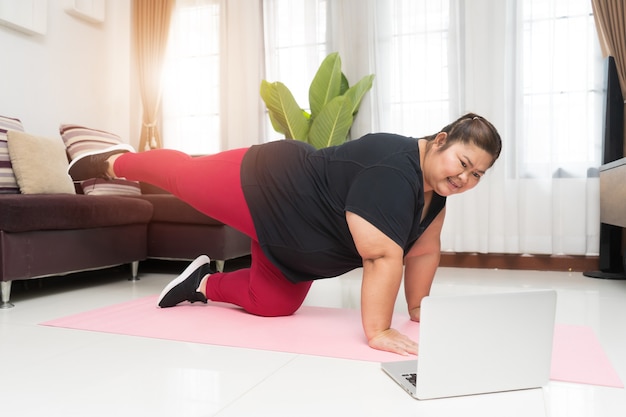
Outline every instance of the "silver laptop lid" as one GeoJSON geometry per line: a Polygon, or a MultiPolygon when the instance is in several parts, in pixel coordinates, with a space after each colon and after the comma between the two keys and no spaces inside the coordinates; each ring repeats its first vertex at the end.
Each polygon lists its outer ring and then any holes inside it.
{"type": "Polygon", "coordinates": [[[420,330],[416,396],[421,399],[447,397],[541,387],[549,381],[556,303],[556,290],[538,290],[532,291],[462,296],[427,297],[422,301],[420,330]]]}

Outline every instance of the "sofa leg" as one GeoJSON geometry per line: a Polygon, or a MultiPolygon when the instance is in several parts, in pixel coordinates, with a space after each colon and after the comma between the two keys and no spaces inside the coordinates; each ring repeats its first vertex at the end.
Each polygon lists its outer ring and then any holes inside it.
{"type": "Polygon", "coordinates": [[[225,261],[223,260],[217,260],[215,261],[216,265],[216,268],[218,272],[222,272],[224,271],[225,261]]]}
{"type": "Polygon", "coordinates": [[[139,281],[138,274],[139,261],[133,261],[131,264],[131,278],[128,280],[133,281],[139,281]]]}
{"type": "Polygon", "coordinates": [[[11,287],[12,281],[2,281],[0,284],[1,299],[0,304],[0,309],[6,309],[14,307],[14,305],[13,304],[9,302],[11,290],[11,287]]]}

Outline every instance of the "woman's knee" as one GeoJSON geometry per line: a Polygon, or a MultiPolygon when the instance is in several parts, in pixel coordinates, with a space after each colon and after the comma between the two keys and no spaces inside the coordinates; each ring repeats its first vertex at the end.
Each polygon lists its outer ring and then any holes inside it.
{"type": "Polygon", "coordinates": [[[257,316],[268,317],[281,317],[293,315],[301,306],[303,301],[293,300],[278,302],[275,299],[271,302],[256,302],[246,308],[246,311],[257,316]]]}

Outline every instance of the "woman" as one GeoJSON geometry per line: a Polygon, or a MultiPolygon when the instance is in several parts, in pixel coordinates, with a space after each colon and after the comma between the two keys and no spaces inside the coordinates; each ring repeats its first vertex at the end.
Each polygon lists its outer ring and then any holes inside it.
{"type": "Polygon", "coordinates": [[[158,302],[160,307],[171,307],[185,301],[206,303],[207,299],[235,304],[256,315],[281,316],[293,314],[301,305],[314,280],[338,276],[357,267],[363,267],[361,306],[363,328],[370,347],[405,355],[417,353],[417,343],[390,327],[394,304],[404,275],[405,294],[411,319],[419,322],[421,299],[428,295],[440,259],[440,235],[445,214],[446,197],[472,189],[500,155],[501,140],[497,131],[487,120],[474,114],[467,114],[430,137],[417,139],[388,134],[371,134],[336,147],[317,150],[302,142],[283,140],[196,158],[173,150],[157,150],[135,153],[113,148],[74,159],[68,171],[76,181],[96,177],[117,178],[148,182],[169,191],[202,212],[250,236],[252,240],[250,268],[226,273],[209,274],[209,257],[201,256],[163,290],[158,302]]]}

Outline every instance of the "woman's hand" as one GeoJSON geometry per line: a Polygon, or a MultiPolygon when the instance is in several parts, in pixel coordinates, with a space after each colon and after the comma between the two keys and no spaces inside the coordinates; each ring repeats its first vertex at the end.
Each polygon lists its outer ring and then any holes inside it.
{"type": "Polygon", "coordinates": [[[374,349],[392,352],[395,353],[406,356],[411,355],[416,355],[418,352],[418,344],[401,333],[394,329],[387,329],[369,340],[369,346],[374,349]]]}

